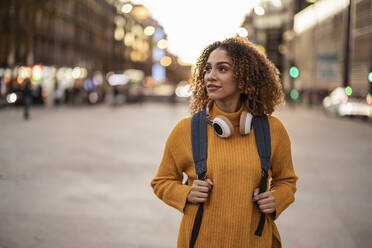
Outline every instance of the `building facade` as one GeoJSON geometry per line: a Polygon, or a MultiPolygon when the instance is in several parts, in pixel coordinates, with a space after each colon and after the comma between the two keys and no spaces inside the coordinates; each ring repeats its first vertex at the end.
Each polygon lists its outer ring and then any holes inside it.
{"type": "Polygon", "coordinates": [[[364,94],[372,90],[372,86],[368,81],[368,75],[372,70],[372,0],[315,0],[311,1],[299,0],[283,0],[279,1],[269,0],[261,0],[257,6],[262,9],[262,14],[254,10],[245,17],[242,26],[248,30],[248,39],[262,46],[267,56],[280,69],[283,87],[288,97],[293,90],[295,100],[302,101],[310,104],[319,102],[335,87],[347,85],[351,86],[353,90],[364,94]],[[298,68],[299,75],[295,77],[290,76],[290,69],[293,65],[298,68]],[[350,22],[349,49],[346,53],[346,48],[348,36],[347,27],[348,21],[350,22]],[[348,18],[348,10],[350,2],[350,21],[348,18]],[[348,79],[344,80],[349,74],[348,79]]]}
{"type": "MultiPolygon", "coordinates": [[[[293,30],[287,30],[288,33],[292,33],[286,41],[286,45],[288,49],[287,64],[287,68],[293,63],[299,68],[300,74],[298,78],[294,79],[293,85],[286,84],[287,89],[293,87],[302,93],[303,100],[310,103],[320,103],[324,96],[328,94],[331,90],[339,86],[350,86],[353,90],[362,94],[367,94],[370,86],[367,78],[372,64],[372,1],[368,0],[342,0],[338,1],[326,0],[320,0],[297,13],[294,13],[293,30]],[[348,21],[350,25],[350,31],[348,35],[347,29],[348,21]],[[348,11],[350,3],[350,19],[348,19],[348,11]],[[347,52],[347,39],[349,39],[349,49],[347,52]]],[[[291,80],[287,69],[284,76],[286,82],[290,82],[291,80]]]]}
{"type": "MultiPolygon", "coordinates": [[[[106,92],[111,92],[111,86],[108,82],[107,75],[113,73],[124,74],[128,70],[130,75],[124,75],[129,79],[122,82],[125,92],[130,91],[131,84],[138,84],[136,88],[142,87],[141,82],[147,77],[152,77],[153,71],[153,65],[159,62],[161,58],[154,60],[153,55],[154,48],[158,48],[155,30],[163,30],[162,38],[166,44],[166,34],[160,24],[152,18],[150,12],[145,6],[117,0],[42,0],[38,1],[28,0],[10,0],[0,2],[0,100],[10,93],[21,90],[22,81],[26,77],[31,77],[33,88],[40,87],[44,90],[43,95],[48,97],[51,105],[57,88],[63,91],[82,92],[88,97],[89,93],[99,88],[106,92]],[[132,75],[138,75],[131,81],[132,75]]],[[[183,73],[174,73],[179,65],[176,59],[169,70],[172,81],[183,80],[183,73]]],[[[160,66],[165,76],[157,83],[167,82],[166,73],[167,69],[161,65],[160,66]]],[[[168,52],[166,46],[160,49],[164,57],[168,52]]]]}

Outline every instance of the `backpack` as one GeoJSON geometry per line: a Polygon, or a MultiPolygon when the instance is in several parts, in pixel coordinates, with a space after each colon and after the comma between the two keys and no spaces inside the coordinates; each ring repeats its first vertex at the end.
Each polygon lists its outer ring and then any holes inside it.
{"type": "MultiPolygon", "coordinates": [[[[207,157],[207,125],[208,123],[206,109],[204,109],[192,115],[191,126],[192,150],[196,173],[198,180],[206,180],[206,175],[207,169],[206,165],[207,157]]],[[[253,116],[252,122],[255,133],[255,137],[258,151],[260,157],[262,173],[262,176],[259,189],[260,189],[259,193],[265,192],[267,187],[267,181],[270,164],[271,150],[271,143],[269,123],[266,115],[261,116],[253,116]]],[[[194,247],[200,229],[203,213],[203,203],[201,203],[196,214],[190,240],[190,248],[194,247]]],[[[254,235],[262,236],[262,233],[265,221],[265,214],[261,213],[260,221],[257,229],[254,235]]]]}

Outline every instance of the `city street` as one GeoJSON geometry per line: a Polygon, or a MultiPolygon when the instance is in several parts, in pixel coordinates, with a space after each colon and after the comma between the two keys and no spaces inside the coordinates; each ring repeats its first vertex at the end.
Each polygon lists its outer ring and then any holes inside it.
{"type": "MultiPolygon", "coordinates": [[[[0,248],[156,248],[175,248],[179,223],[182,216],[177,210],[166,205],[154,195],[150,183],[156,172],[167,136],[178,120],[188,115],[186,104],[143,103],[111,107],[106,105],[96,106],[48,108],[40,107],[31,109],[31,119],[24,122],[21,108],[0,109],[0,248]]],[[[299,178],[296,200],[279,218],[277,222],[284,248],[372,248],[372,200],[370,196],[372,168],[372,124],[361,120],[328,117],[317,107],[312,109],[303,107],[283,107],[273,115],[280,117],[292,140],[292,153],[296,172],[299,178]]]]}

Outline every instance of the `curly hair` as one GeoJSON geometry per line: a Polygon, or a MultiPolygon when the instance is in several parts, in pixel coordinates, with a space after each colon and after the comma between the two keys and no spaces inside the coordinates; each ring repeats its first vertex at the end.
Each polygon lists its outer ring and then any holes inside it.
{"type": "Polygon", "coordinates": [[[204,80],[204,76],[206,72],[206,64],[210,54],[216,49],[221,49],[226,51],[227,55],[231,58],[233,65],[233,70],[234,78],[237,83],[239,88],[242,92],[241,96],[251,113],[258,116],[265,115],[271,115],[277,105],[283,102],[283,93],[279,75],[279,71],[267,57],[257,49],[256,45],[243,38],[229,38],[222,41],[217,41],[206,47],[197,61],[192,78],[191,88],[192,94],[191,100],[189,108],[191,115],[205,108],[209,101],[204,80]]]}

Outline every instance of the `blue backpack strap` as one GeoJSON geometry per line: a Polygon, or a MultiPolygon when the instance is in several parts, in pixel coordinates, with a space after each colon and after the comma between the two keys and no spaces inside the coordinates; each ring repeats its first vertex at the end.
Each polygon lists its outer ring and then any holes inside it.
{"type": "MultiPolygon", "coordinates": [[[[259,193],[265,192],[267,188],[267,184],[268,172],[270,167],[271,147],[271,142],[270,129],[268,119],[266,115],[264,116],[254,116],[253,121],[252,119],[254,129],[256,142],[258,151],[260,157],[262,173],[262,176],[260,184],[260,189],[259,193]]],[[[262,236],[263,229],[265,220],[265,215],[262,212],[259,225],[255,233],[258,236],[262,236]]]]}
{"type": "Polygon", "coordinates": [[[196,173],[199,179],[201,180],[205,179],[205,175],[207,170],[206,164],[207,158],[207,126],[206,109],[203,109],[192,116],[191,125],[192,150],[196,173]]]}
{"type": "Polygon", "coordinates": [[[271,144],[270,129],[268,120],[267,116],[254,116],[253,120],[253,124],[258,152],[261,160],[261,167],[264,173],[268,173],[270,166],[271,148],[271,144]]]}
{"type": "MultiPolygon", "coordinates": [[[[207,157],[207,126],[206,109],[204,109],[199,112],[193,115],[191,122],[191,128],[192,148],[193,158],[195,166],[196,173],[199,180],[206,180],[206,173],[207,169],[206,165],[207,157]]],[[[201,203],[198,208],[198,210],[195,217],[192,231],[189,244],[189,248],[193,248],[196,242],[200,228],[202,220],[203,212],[203,203],[201,203]]]]}

